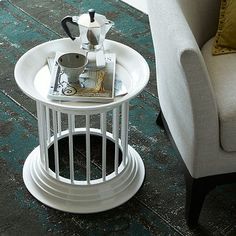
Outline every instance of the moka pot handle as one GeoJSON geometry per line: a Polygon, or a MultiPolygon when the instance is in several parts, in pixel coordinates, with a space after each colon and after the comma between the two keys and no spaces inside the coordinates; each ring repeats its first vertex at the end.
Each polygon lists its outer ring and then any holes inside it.
{"type": "Polygon", "coordinates": [[[73,21],[73,17],[71,16],[68,16],[64,17],[61,21],[61,23],[62,27],[68,36],[73,40],[77,39],[76,38],[72,36],[72,35],[68,27],[67,23],[70,23],[74,25],[78,26],[77,22],[75,22],[73,21]]]}

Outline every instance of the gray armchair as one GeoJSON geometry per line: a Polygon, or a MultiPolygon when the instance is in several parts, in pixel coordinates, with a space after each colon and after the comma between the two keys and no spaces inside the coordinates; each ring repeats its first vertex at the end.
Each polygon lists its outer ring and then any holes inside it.
{"type": "MultiPolygon", "coordinates": [[[[205,197],[216,185],[231,182],[236,182],[236,70],[236,54],[231,54],[216,56],[212,56],[212,43],[217,30],[220,5],[220,0],[147,0],[148,11],[155,52],[156,58],[157,82],[157,89],[160,102],[162,118],[181,156],[186,167],[186,218],[189,226],[196,226],[205,197]]],[[[160,122],[160,117],[156,120],[160,122]]]]}

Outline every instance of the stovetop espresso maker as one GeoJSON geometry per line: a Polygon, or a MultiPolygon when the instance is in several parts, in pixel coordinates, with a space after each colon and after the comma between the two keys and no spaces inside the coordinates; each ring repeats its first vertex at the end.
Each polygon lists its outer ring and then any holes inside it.
{"type": "Polygon", "coordinates": [[[64,30],[69,37],[73,40],[75,40],[75,38],[71,33],[67,25],[68,23],[79,26],[81,45],[82,49],[89,51],[95,51],[99,50],[103,48],[103,42],[105,38],[107,33],[114,24],[113,22],[109,20],[103,15],[95,13],[95,9],[90,9],[87,13],[79,15],[80,16],[66,16],[63,20],[62,18],[61,24],[64,30]]]}

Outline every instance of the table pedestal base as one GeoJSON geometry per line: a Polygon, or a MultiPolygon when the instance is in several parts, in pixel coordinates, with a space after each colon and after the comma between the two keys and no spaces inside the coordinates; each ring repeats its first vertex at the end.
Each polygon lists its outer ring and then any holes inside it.
{"type": "Polygon", "coordinates": [[[116,175],[113,173],[111,179],[102,182],[87,184],[85,180],[83,184],[74,184],[64,181],[62,176],[58,179],[54,178],[51,169],[48,173],[43,167],[40,158],[40,148],[39,146],[33,150],[27,158],[23,170],[23,176],[24,182],[27,188],[32,195],[41,202],[50,207],[67,212],[76,213],[93,213],[108,210],[118,206],[124,203],[132,197],[136,193],[143,183],[145,172],[143,161],[137,152],[132,147],[128,145],[128,152],[127,163],[123,170],[116,175]]]}

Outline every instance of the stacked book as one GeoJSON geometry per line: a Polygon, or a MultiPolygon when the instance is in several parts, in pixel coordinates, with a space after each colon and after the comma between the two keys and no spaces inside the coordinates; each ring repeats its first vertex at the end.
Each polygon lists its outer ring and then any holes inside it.
{"type": "Polygon", "coordinates": [[[51,81],[48,96],[49,99],[63,101],[73,101],[96,102],[108,102],[113,101],[115,97],[120,96],[127,94],[127,90],[123,85],[121,80],[116,79],[116,56],[114,53],[104,54],[105,62],[105,66],[101,67],[91,66],[90,62],[83,73],[79,76],[77,81],[73,82],[69,82],[66,74],[62,72],[60,67],[57,62],[57,58],[62,54],[58,53],[53,57],[48,58],[48,64],[51,74],[51,81]]]}

